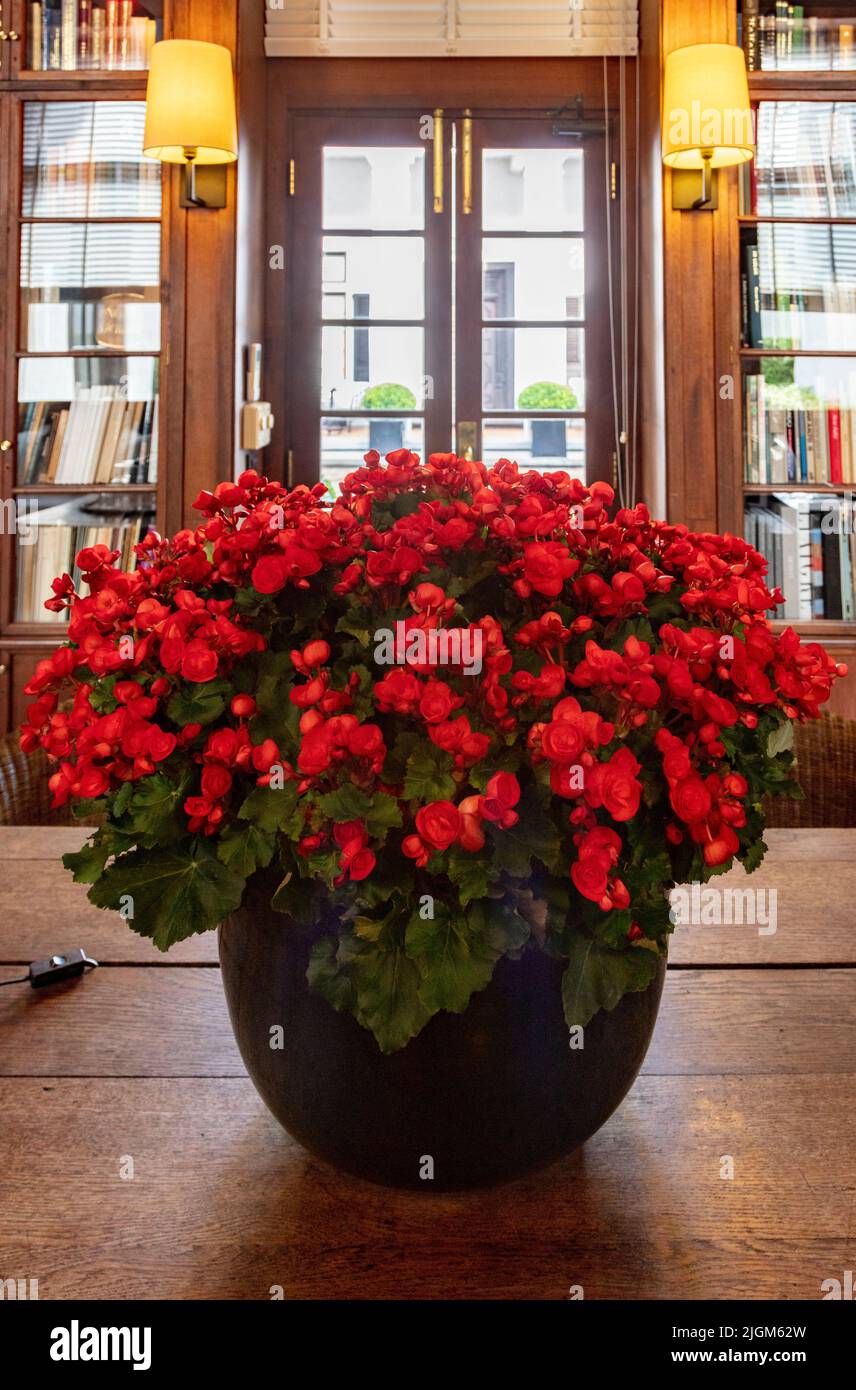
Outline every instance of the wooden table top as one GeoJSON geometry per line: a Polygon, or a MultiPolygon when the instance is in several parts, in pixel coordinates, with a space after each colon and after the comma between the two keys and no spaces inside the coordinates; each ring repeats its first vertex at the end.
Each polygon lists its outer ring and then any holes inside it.
{"type": "Polygon", "coordinates": [[[856,830],[770,831],[767,862],[749,881],[740,869],[717,884],[776,890],[777,931],[761,935],[755,926],[695,926],[676,930],[661,1015],[642,1075],[617,1113],[578,1153],[534,1176],[486,1191],[454,1195],[392,1192],[349,1178],[311,1157],[283,1132],[253,1091],[234,1045],[221,988],[215,934],[196,937],[163,957],[115,917],[92,908],[59,861],[85,837],[78,829],[0,828],[0,982],[58,950],[84,946],[103,966],[74,987],[38,996],[26,987],[0,989],[0,1278],[38,1278],[40,1298],[267,1299],[278,1286],[286,1298],[564,1299],[579,1284],[587,1299],[819,1298],[821,1282],[856,1267],[856,944],[852,906],[856,892],[856,830]],[[730,1156],[734,1178],[720,1176],[730,1156]]]}

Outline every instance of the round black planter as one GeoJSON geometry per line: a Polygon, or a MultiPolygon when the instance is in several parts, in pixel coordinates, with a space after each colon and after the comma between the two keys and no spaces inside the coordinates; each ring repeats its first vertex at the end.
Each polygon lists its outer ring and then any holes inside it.
{"type": "Polygon", "coordinates": [[[665,964],[647,992],[627,995],[612,1013],[598,1013],[585,1029],[583,1049],[571,1049],[560,996],[562,965],[534,947],[517,960],[502,958],[487,989],[475,995],[463,1015],[440,1013],[401,1051],[384,1056],[371,1033],[309,989],[306,973],[310,949],[321,928],[299,926],[269,908],[269,891],[253,883],[246,904],[220,928],[220,955],[224,988],[239,1049],[255,1086],[276,1118],[304,1147],[351,1173],[387,1185],[438,1190],[483,1185],[517,1176],[571,1152],[602,1126],[623,1099],[637,1075],[651,1039],[665,975],[665,964]],[[283,1028],[283,1047],[272,1047],[272,1029],[283,1028]]]}

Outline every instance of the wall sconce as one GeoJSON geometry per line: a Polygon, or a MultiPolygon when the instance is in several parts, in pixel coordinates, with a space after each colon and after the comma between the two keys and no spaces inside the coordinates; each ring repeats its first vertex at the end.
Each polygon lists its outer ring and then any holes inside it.
{"type": "Polygon", "coordinates": [[[755,157],[754,128],[743,49],[727,44],[704,44],[677,49],[666,57],[663,110],[663,160],[672,170],[672,207],[679,210],[712,211],[717,205],[716,169],[739,164],[755,157]]]}
{"type": "Polygon", "coordinates": [[[148,81],[143,155],[168,163],[184,165],[185,171],[181,206],[188,208],[222,208],[226,206],[226,165],[238,159],[238,144],[235,96],[231,54],[221,45],[185,40],[166,40],[153,46],[148,81]]]}

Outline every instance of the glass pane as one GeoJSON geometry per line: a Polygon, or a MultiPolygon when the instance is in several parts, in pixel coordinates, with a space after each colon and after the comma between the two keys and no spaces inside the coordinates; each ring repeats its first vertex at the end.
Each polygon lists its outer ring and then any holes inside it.
{"type": "Polygon", "coordinates": [[[424,424],[421,419],[411,418],[402,420],[394,417],[382,417],[375,419],[325,416],[321,421],[321,479],[335,487],[347,474],[362,466],[365,454],[371,449],[376,449],[383,456],[403,446],[422,456],[424,444],[424,424]]]}
{"type": "Polygon", "coordinates": [[[483,226],[485,230],[581,231],[584,224],[583,152],[578,150],[520,149],[516,150],[484,150],[483,155],[483,226]]]}
{"type": "Polygon", "coordinates": [[[483,242],[483,318],[554,319],[578,319],[584,317],[584,244],[582,238],[562,239],[538,239],[486,238],[483,242]]]}
{"type": "Polygon", "coordinates": [[[59,217],[161,216],[162,176],[160,163],[142,156],[145,102],[62,102],[26,103],[24,109],[23,179],[22,213],[26,216],[59,217]]]}
{"type": "Polygon", "coordinates": [[[856,348],[856,226],[785,224],[758,224],[758,267],[760,282],[760,341],[753,345],[767,348],[813,350],[848,350],[856,348]]]}
{"type": "Polygon", "coordinates": [[[760,370],[744,376],[744,479],[750,483],[811,483],[824,484],[856,483],[856,363],[846,359],[777,357],[761,359],[760,370]]]}
{"type": "Polygon", "coordinates": [[[362,147],[325,147],[324,152],[323,179],[323,226],[328,229],[343,228],[383,230],[419,229],[424,226],[425,204],[425,150],[420,148],[362,147]]]}
{"type": "Polygon", "coordinates": [[[16,588],[15,617],[18,622],[64,622],[64,615],[47,612],[42,605],[51,595],[51,581],[67,572],[80,584],[80,572],[74,567],[74,560],[81,549],[100,544],[121,552],[119,562],[123,569],[133,569],[135,564],[134,547],[153,525],[153,514],[136,507],[133,495],[64,496],[58,499],[28,497],[19,499],[19,516],[16,534],[16,588]]]}
{"type": "Polygon", "coordinates": [[[330,326],[322,329],[322,374],[321,407],[327,410],[338,408],[345,411],[359,409],[378,411],[421,409],[429,387],[423,368],[424,333],[421,328],[356,328],[330,326]]]}
{"type": "Polygon", "coordinates": [[[776,616],[795,621],[818,619],[853,621],[856,616],[854,597],[854,574],[856,570],[856,538],[854,534],[852,499],[831,497],[827,494],[790,493],[746,497],[744,535],[768,561],[767,585],[781,590],[786,603],[776,610],[776,616]]]}
{"type": "Polygon", "coordinates": [[[122,348],[132,350],[158,350],[160,346],[160,227],[155,224],[49,224],[23,225],[21,241],[21,321],[22,347],[31,351],[61,351],[84,348],[122,348]]]}
{"type": "Polygon", "coordinates": [[[757,154],[755,162],[756,206],[746,210],[763,215],[792,216],[856,216],[856,103],[808,102],[764,102],[758,107],[757,128],[757,154]]]}
{"type": "MultiPolygon", "coordinates": [[[[765,7],[780,12],[757,16],[755,47],[757,58],[756,66],[766,70],[852,70],[856,65],[856,50],[854,43],[854,8],[851,0],[834,5],[823,4],[823,15],[806,14],[807,6],[785,5],[783,13],[779,5],[765,7]]],[[[748,22],[744,12],[743,25],[748,22]]]]}
{"type": "Polygon", "coordinates": [[[159,364],[157,358],[110,358],[42,358],[21,360],[19,374],[18,480],[22,486],[40,483],[123,484],[153,483],[157,477],[159,364]]]}
{"type": "Polygon", "coordinates": [[[584,409],[585,372],[584,367],[584,330],[579,328],[487,328],[483,332],[482,392],[484,410],[520,409],[533,412],[545,410],[571,411],[584,409]]]}
{"type": "Polygon", "coordinates": [[[560,470],[585,479],[585,422],[581,419],[564,420],[544,419],[485,420],[482,427],[483,439],[482,460],[489,465],[501,459],[516,461],[522,467],[533,467],[541,471],[560,470]]]}
{"type": "Polygon", "coordinates": [[[424,317],[425,285],[425,251],[423,238],[414,237],[325,237],[323,245],[322,280],[324,295],[324,317],[341,318],[420,319],[424,317]]]}

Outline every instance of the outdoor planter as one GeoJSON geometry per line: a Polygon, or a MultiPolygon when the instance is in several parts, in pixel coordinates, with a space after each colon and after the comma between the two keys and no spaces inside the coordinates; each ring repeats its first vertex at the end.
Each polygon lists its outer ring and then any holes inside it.
{"type": "Polygon", "coordinates": [[[792,776],[793,720],[815,718],[844,667],[767,618],[781,598],[765,585],[766,562],[744,541],[651,521],[645,506],[615,510],[608,485],[435,454],[425,463],[403,449],[382,462],[372,452],[332,501],[324,484],[289,490],[250,471],[196,500],[203,523],[168,540],[147,536],[132,574],[115,570],[116,553],[97,545],[76,557],[89,593],[77,594],[70,576],[57,578],[47,608],[69,612],[68,641],[37,666],[21,745],[50,755],[54,805],[73,803],[100,823],[88,845],[64,859],[96,905],[116,912],[163,951],[190,934],[220,927],[223,978],[238,1042],[261,1096],[297,1140],[346,1169],[383,1182],[446,1189],[511,1177],[569,1152],[607,1120],[638,1072],[655,1022],[672,923],[667,895],[675,883],[702,882],[738,861],[751,871],[763,859],[764,796],[798,792],[792,776]]]}

